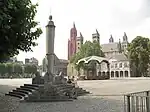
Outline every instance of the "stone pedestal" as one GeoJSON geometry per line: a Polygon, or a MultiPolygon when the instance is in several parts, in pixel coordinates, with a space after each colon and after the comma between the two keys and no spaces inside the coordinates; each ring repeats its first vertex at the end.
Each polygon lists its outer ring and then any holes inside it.
{"type": "Polygon", "coordinates": [[[34,92],[30,95],[29,96],[26,100],[29,101],[52,101],[56,100],[59,101],[66,100],[64,101],[68,100],[70,101],[71,99],[75,99],[77,98],[77,94],[75,88],[76,87],[72,84],[68,84],[66,80],[61,74],[54,76],[51,74],[46,73],[44,77],[42,78],[37,75],[36,76],[33,81],[34,84],[38,84],[39,86],[39,88],[37,90],[33,91],[34,92]],[[42,84],[40,81],[42,80],[40,79],[44,79],[44,83],[42,84]]]}

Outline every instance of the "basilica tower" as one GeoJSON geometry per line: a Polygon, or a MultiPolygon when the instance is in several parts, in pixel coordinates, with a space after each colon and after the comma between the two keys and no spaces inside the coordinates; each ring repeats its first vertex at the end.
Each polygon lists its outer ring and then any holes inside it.
{"type": "Polygon", "coordinates": [[[80,31],[80,35],[81,36],[77,37],[76,46],[76,52],[79,52],[80,49],[82,44],[83,44],[83,37],[81,32],[80,31]]]}
{"type": "Polygon", "coordinates": [[[94,41],[98,41],[96,42],[100,43],[100,35],[97,29],[96,28],[96,33],[92,34],[92,40],[94,41]]]}
{"type": "Polygon", "coordinates": [[[76,27],[74,22],[73,27],[72,29],[71,27],[70,34],[70,39],[68,41],[68,60],[70,60],[70,59],[76,52],[76,44],[77,36],[77,32],[76,27]]]}
{"type": "Polygon", "coordinates": [[[125,32],[124,33],[123,37],[122,48],[124,52],[127,48],[128,42],[128,38],[125,32]]]}
{"type": "Polygon", "coordinates": [[[114,39],[112,35],[110,35],[109,42],[110,43],[114,43],[114,39]]]}

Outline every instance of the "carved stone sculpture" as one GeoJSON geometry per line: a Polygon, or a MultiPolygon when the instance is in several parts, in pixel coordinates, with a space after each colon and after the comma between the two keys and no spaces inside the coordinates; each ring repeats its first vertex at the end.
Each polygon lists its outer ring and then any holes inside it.
{"type": "Polygon", "coordinates": [[[38,71],[35,75],[35,78],[32,79],[32,84],[44,84],[44,81],[42,77],[41,77],[39,72],[38,71]]]}

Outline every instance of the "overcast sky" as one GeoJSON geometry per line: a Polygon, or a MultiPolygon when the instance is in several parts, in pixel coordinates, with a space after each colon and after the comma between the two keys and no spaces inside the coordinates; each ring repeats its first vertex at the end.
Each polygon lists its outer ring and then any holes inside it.
{"type": "Polygon", "coordinates": [[[150,37],[150,0],[32,0],[33,3],[37,3],[37,1],[39,5],[37,11],[37,15],[35,19],[40,22],[40,27],[42,28],[43,32],[43,33],[37,41],[38,45],[38,46],[33,48],[34,52],[25,53],[21,52],[17,57],[19,61],[20,60],[24,61],[25,58],[29,58],[34,57],[38,59],[40,63],[41,63],[46,53],[45,50],[45,43],[46,39],[45,34],[45,27],[48,21],[48,20],[50,13],[51,13],[56,26],[55,39],[55,53],[59,58],[63,59],[67,59],[67,42],[70,35],[70,30],[73,26],[73,22],[75,22],[78,33],[81,32],[84,37],[85,40],[91,40],[92,36],[92,33],[95,33],[95,29],[99,29],[98,30],[100,34],[100,41],[102,44],[107,43],[111,34],[113,35],[115,41],[119,41],[119,37],[122,40],[123,33],[126,32],[129,40],[130,41],[137,36],[142,35],[140,36],[150,37]]]}

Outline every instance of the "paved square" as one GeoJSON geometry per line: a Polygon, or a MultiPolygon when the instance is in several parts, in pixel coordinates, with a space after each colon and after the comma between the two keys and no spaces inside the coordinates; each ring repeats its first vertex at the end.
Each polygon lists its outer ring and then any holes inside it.
{"type": "Polygon", "coordinates": [[[34,103],[19,103],[17,98],[7,97],[3,97],[4,93],[9,91],[17,86],[23,85],[25,83],[31,83],[31,79],[0,79],[0,91],[1,95],[0,100],[0,112],[124,112],[123,101],[123,94],[129,93],[132,92],[143,91],[150,90],[150,78],[135,78],[135,79],[105,80],[100,80],[82,81],[78,81],[78,85],[92,92],[91,96],[79,97],[79,99],[72,102],[62,102],[34,103]]]}

